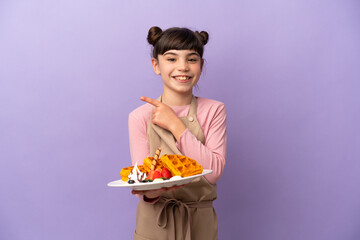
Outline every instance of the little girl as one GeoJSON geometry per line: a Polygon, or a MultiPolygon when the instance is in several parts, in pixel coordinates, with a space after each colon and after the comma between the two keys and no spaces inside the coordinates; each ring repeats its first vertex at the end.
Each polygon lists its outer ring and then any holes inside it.
{"type": "Polygon", "coordinates": [[[204,31],[200,32],[194,32],[186,28],[171,28],[163,31],[158,27],[153,27],[149,30],[147,40],[153,46],[152,65],[155,73],[161,76],[163,87],[163,93],[157,100],[146,97],[140,97],[146,103],[130,113],[129,118],[129,135],[131,156],[133,165],[136,163],[141,164],[144,158],[154,155],[157,148],[162,147],[161,154],[179,154],[194,159],[206,169],[212,169],[213,173],[200,178],[200,180],[181,187],[164,188],[158,190],[132,191],[140,196],[136,218],[136,229],[134,235],[134,240],[166,240],[170,239],[177,240],[183,239],[208,240],[217,239],[217,217],[212,202],[217,198],[216,183],[221,176],[225,165],[226,143],[226,111],[223,103],[193,95],[193,88],[199,80],[204,65],[203,50],[208,40],[208,33],[204,31]]]}

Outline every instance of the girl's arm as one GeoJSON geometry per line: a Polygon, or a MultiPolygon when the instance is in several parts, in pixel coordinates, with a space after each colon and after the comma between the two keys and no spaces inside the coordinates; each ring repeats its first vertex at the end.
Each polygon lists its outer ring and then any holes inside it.
{"type": "Polygon", "coordinates": [[[149,145],[148,143],[146,131],[147,127],[147,122],[139,116],[137,116],[136,112],[132,112],[129,116],[128,124],[129,130],[129,144],[132,163],[133,167],[134,166],[136,162],[138,165],[142,165],[145,158],[149,156],[149,145]]]}
{"type": "Polygon", "coordinates": [[[226,132],[226,110],[224,104],[221,104],[215,112],[210,122],[208,132],[207,130],[205,145],[198,141],[194,135],[187,129],[184,132],[181,136],[177,144],[178,149],[186,156],[196,160],[200,164],[202,165],[204,169],[212,169],[213,173],[204,177],[211,183],[214,184],[218,181],[222,174],[225,166],[226,146],[227,137],[226,132]]]}
{"type": "MultiPolygon", "coordinates": [[[[135,165],[135,163],[142,164],[144,159],[149,156],[149,146],[146,132],[148,123],[145,119],[148,119],[150,115],[150,113],[148,117],[145,113],[145,118],[142,115],[138,116],[136,112],[132,112],[129,116],[128,127],[129,125],[129,140],[130,150],[132,161],[132,165],[135,165]]],[[[162,192],[171,191],[179,188],[183,186],[175,186],[168,188],[164,188],[156,190],[138,191],[132,191],[132,194],[136,195],[140,199],[151,204],[157,202],[162,192]]]]}
{"type": "MultiPolygon", "coordinates": [[[[147,122],[143,120],[141,116],[137,116],[137,111],[130,113],[128,121],[129,133],[129,141],[132,164],[138,163],[138,166],[142,164],[144,159],[149,156],[149,144],[148,144],[146,131],[147,127],[147,122]]],[[[140,199],[145,201],[149,203],[153,203],[157,202],[158,198],[162,191],[166,191],[166,189],[161,189],[157,191],[132,191],[132,194],[136,195],[140,199]]]]}

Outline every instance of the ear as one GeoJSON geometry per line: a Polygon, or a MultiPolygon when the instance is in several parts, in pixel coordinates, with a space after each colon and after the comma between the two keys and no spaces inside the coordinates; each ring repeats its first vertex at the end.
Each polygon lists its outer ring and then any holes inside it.
{"type": "Polygon", "coordinates": [[[202,71],[204,63],[204,59],[202,59],[201,62],[201,71],[202,71]]]}
{"type": "Polygon", "coordinates": [[[151,60],[154,72],[158,75],[160,75],[161,72],[160,72],[158,60],[156,58],[152,58],[151,60]]]}

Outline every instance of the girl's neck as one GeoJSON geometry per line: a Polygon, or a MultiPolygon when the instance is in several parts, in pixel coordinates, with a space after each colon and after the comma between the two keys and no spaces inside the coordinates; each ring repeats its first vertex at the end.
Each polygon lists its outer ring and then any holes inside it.
{"type": "Polygon", "coordinates": [[[185,93],[180,94],[175,92],[166,92],[164,91],[162,95],[162,102],[170,106],[182,106],[190,104],[193,96],[192,91],[188,93],[184,94],[185,93]]]}

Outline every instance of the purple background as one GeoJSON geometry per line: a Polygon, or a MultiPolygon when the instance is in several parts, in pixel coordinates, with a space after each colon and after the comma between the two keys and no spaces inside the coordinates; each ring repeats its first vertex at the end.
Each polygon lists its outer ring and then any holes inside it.
{"type": "Polygon", "coordinates": [[[226,104],[228,116],[228,146],[227,163],[224,175],[218,184],[219,197],[215,203],[219,220],[219,239],[272,240],[360,240],[360,69],[360,1],[305,1],[273,0],[215,1],[201,0],[163,1],[77,0],[47,1],[35,0],[27,1],[1,0],[0,8],[0,240],[42,239],[46,240],[81,239],[93,240],[131,239],[135,224],[135,212],[137,200],[128,189],[109,188],[105,184],[119,178],[121,168],[130,165],[127,123],[128,112],[141,104],[140,95],[156,97],[162,92],[160,79],[153,73],[150,62],[150,48],[146,41],[147,30],[154,25],[162,27],[183,26],[210,32],[210,39],[205,51],[206,65],[196,95],[219,100],[226,104]]]}

